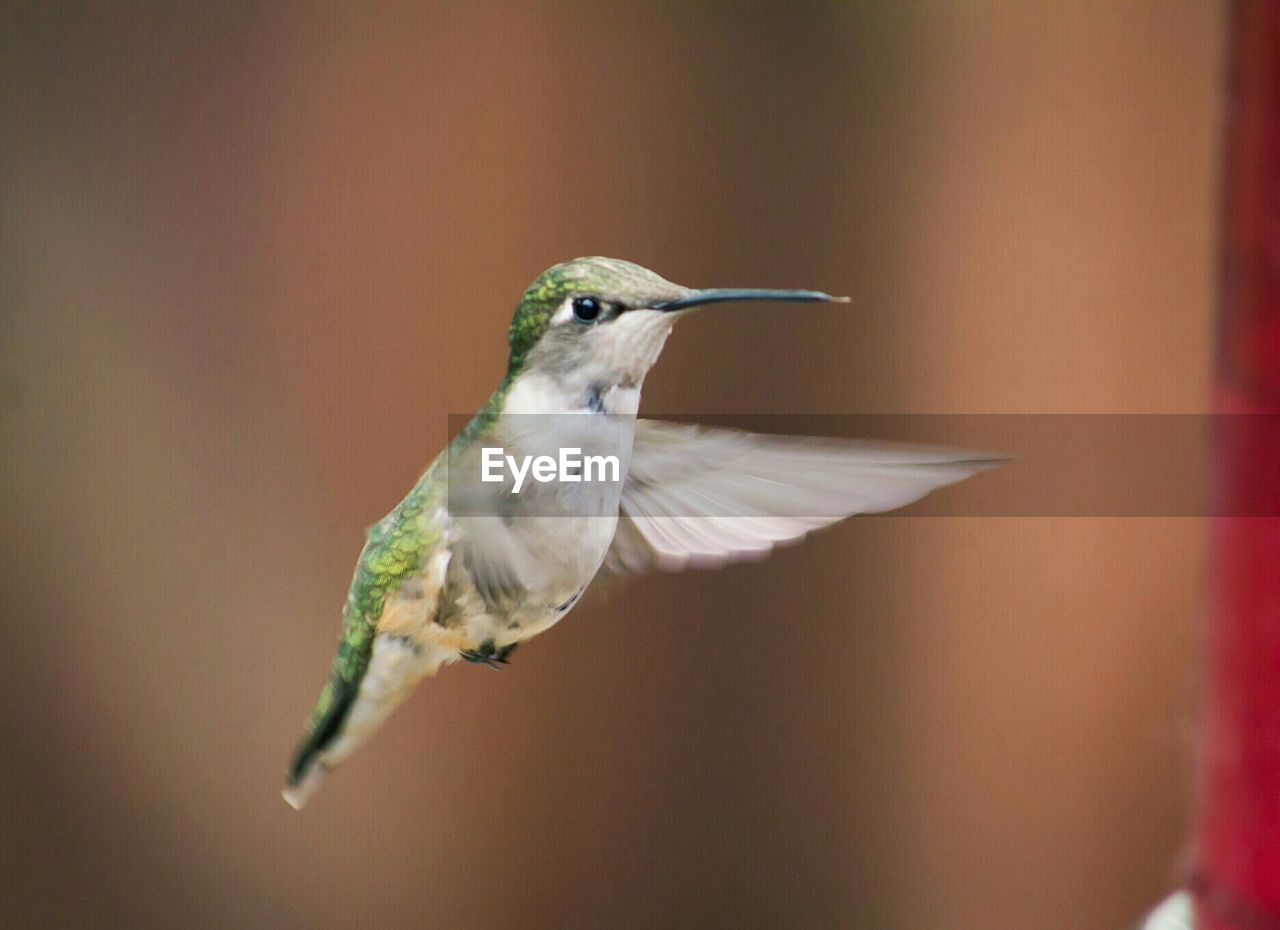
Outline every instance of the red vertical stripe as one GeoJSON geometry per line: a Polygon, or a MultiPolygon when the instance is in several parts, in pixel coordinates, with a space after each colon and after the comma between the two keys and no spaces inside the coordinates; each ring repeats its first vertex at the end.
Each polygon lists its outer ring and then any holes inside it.
{"type": "MultiPolygon", "coordinates": [[[[1250,930],[1280,927],[1280,518],[1218,518],[1213,525],[1214,574],[1199,818],[1199,892],[1202,925],[1210,930],[1250,930]]],[[[1223,271],[1217,404],[1220,413],[1280,412],[1280,4],[1271,0],[1239,0],[1232,7],[1229,96],[1226,117],[1223,271]]],[[[1274,420],[1223,417],[1217,441],[1217,483],[1223,513],[1248,512],[1273,499],[1280,480],[1280,432],[1274,420]]]]}

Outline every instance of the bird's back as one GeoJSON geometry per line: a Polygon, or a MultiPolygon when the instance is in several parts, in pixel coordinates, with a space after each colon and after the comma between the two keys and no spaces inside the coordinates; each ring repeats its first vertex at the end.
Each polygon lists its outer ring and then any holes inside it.
{"type": "Polygon", "coordinates": [[[326,770],[353,748],[354,724],[372,720],[372,710],[384,708],[377,723],[405,696],[399,692],[439,666],[439,659],[419,641],[418,633],[434,619],[439,608],[447,566],[445,485],[441,478],[441,457],[424,474],[407,496],[369,531],[354,572],[343,614],[339,645],[329,675],[289,767],[285,796],[296,807],[300,807],[326,770]]]}

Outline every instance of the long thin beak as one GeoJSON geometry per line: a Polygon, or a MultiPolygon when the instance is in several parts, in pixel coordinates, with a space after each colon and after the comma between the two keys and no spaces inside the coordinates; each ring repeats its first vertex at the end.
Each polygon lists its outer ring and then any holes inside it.
{"type": "Polygon", "coordinates": [[[834,297],[825,293],[811,290],[782,290],[739,288],[712,288],[691,291],[679,298],[654,304],[652,309],[663,311],[675,311],[712,303],[736,301],[824,302],[849,302],[849,297],[834,297]]]}

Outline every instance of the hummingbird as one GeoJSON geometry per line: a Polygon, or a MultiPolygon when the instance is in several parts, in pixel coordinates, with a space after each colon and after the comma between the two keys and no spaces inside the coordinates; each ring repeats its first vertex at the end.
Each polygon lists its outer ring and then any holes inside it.
{"type": "Polygon", "coordinates": [[[344,605],[337,655],[287,771],[283,797],[299,810],[329,773],[371,735],[424,677],[460,660],[501,667],[517,646],[561,621],[598,576],[715,567],[757,557],[849,515],[890,511],[1001,461],[983,453],[768,435],[638,418],[642,385],[677,320],[703,306],[729,302],[849,302],[819,291],[683,287],[629,261],[587,256],[553,266],[535,279],[518,302],[508,332],[508,365],[499,387],[397,505],[368,531],[344,605]],[[513,459],[568,445],[616,462],[615,472],[590,482],[569,474],[516,491],[509,475],[492,482],[481,475],[482,451],[498,449],[513,459]]]}

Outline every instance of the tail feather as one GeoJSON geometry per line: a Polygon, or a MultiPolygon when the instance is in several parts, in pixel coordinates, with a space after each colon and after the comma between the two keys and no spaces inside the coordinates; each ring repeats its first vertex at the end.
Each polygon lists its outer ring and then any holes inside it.
{"type": "Polygon", "coordinates": [[[322,693],[307,731],[296,749],[287,773],[284,799],[298,811],[318,787],[329,768],[321,763],[320,755],[337,737],[359,694],[360,684],[346,681],[335,669],[322,693]]]}
{"type": "Polygon", "coordinates": [[[432,622],[450,561],[449,549],[439,545],[444,510],[441,504],[446,484],[435,479],[437,465],[431,466],[402,502],[370,529],[355,569],[343,614],[342,629],[332,671],[286,774],[285,800],[299,808],[315,790],[325,774],[379,725],[428,668],[433,672],[440,660],[429,661],[415,639],[432,622]],[[412,578],[418,582],[407,595],[401,588],[412,578]]]}
{"type": "Polygon", "coordinates": [[[283,798],[294,810],[301,811],[311,796],[317,790],[329,771],[328,767],[318,762],[313,762],[308,765],[296,781],[291,774],[282,793],[283,798]]]}
{"type": "Polygon", "coordinates": [[[283,797],[294,809],[301,809],[329,772],[378,729],[394,709],[406,698],[422,677],[437,671],[443,657],[438,650],[405,637],[384,635],[376,636],[368,667],[358,683],[348,682],[335,670],[321,696],[308,731],[299,745],[288,771],[283,797]]]}

